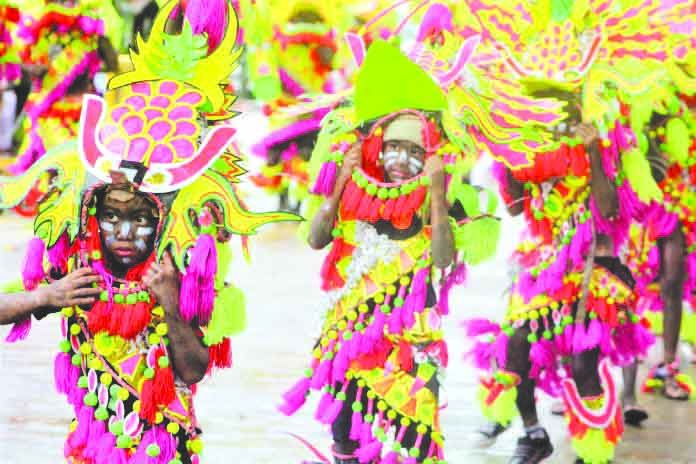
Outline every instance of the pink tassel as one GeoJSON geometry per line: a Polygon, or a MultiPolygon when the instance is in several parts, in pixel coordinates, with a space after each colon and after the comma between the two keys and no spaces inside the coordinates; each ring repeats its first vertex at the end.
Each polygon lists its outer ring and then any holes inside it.
{"type": "Polygon", "coordinates": [[[334,398],[332,394],[328,391],[323,394],[317,407],[314,416],[317,421],[321,421],[321,419],[325,414],[328,409],[332,404],[334,398]]]}
{"type": "Polygon", "coordinates": [[[118,448],[113,448],[111,453],[106,460],[102,461],[105,463],[112,464],[128,464],[128,456],[126,450],[118,448]]]}
{"type": "Polygon", "coordinates": [[[306,377],[297,382],[290,390],[283,394],[283,398],[287,406],[291,406],[291,409],[294,409],[293,412],[295,411],[305,403],[307,395],[309,391],[310,383],[310,379],[306,377]]]}
{"type": "MultiPolygon", "coordinates": [[[[413,278],[409,293],[406,298],[404,306],[404,313],[415,312],[421,313],[424,308],[427,296],[427,290],[426,279],[429,274],[430,268],[426,267],[418,271],[413,278]]],[[[412,324],[410,325],[404,325],[409,328],[412,324]]]]}
{"type": "Polygon", "coordinates": [[[331,160],[322,165],[321,169],[312,190],[312,194],[319,195],[329,196],[333,193],[337,172],[337,165],[335,161],[331,160]]]}
{"type": "Polygon", "coordinates": [[[206,33],[208,40],[209,52],[215,50],[222,41],[224,37],[227,24],[227,0],[189,0],[184,14],[191,25],[194,34],[199,34],[206,33]]]}
{"type": "Polygon", "coordinates": [[[349,436],[351,440],[358,441],[360,438],[363,426],[362,413],[357,411],[354,411],[351,418],[351,427],[350,431],[349,436]]]}
{"type": "Polygon", "coordinates": [[[402,328],[402,318],[403,308],[394,308],[389,318],[388,323],[388,329],[390,334],[397,334],[401,332],[402,328]]]}
{"type": "Polygon", "coordinates": [[[499,325],[487,319],[470,319],[465,321],[460,324],[465,330],[466,335],[469,337],[473,337],[490,334],[494,335],[498,335],[501,331],[499,325]]]}
{"type": "Polygon", "coordinates": [[[366,331],[366,334],[371,340],[376,341],[381,340],[384,336],[384,329],[386,321],[386,317],[384,313],[378,308],[380,307],[375,307],[374,313],[375,313],[374,319],[366,331]]]}
{"type": "Polygon", "coordinates": [[[373,440],[372,427],[372,423],[364,422],[361,428],[359,441],[361,445],[364,445],[371,442],[373,440]]]}
{"type": "Polygon", "coordinates": [[[577,321],[573,324],[572,337],[572,354],[578,354],[585,350],[586,334],[585,326],[584,325],[584,321],[577,321]]]}
{"type": "Polygon", "coordinates": [[[83,447],[86,445],[90,430],[94,421],[94,409],[88,406],[84,405],[80,407],[80,408],[77,418],[78,423],[76,428],[68,438],[68,443],[71,449],[78,449],[83,447]]]}
{"type": "Polygon", "coordinates": [[[493,364],[493,360],[495,359],[495,345],[486,341],[477,341],[469,351],[465,354],[464,358],[472,363],[476,368],[485,371],[490,370],[493,364]]]}
{"type": "Polygon", "coordinates": [[[596,348],[600,345],[602,338],[603,331],[602,330],[602,325],[599,320],[595,318],[591,320],[588,326],[586,334],[585,350],[596,348]]]}
{"type": "Polygon", "coordinates": [[[381,455],[381,452],[383,445],[380,441],[374,440],[373,442],[361,447],[356,450],[355,454],[361,464],[365,464],[370,463],[374,460],[381,455]]]}
{"type": "Polygon", "coordinates": [[[175,457],[176,449],[176,441],[171,435],[159,426],[156,426],[145,432],[136,452],[129,460],[129,464],[167,464],[175,457]],[[148,447],[153,444],[159,446],[159,453],[156,457],[152,457],[147,454],[148,447]]]}
{"type": "Polygon", "coordinates": [[[20,321],[15,323],[12,327],[5,340],[8,343],[15,343],[22,340],[26,339],[31,329],[31,316],[30,316],[20,321]]]}
{"type": "Polygon", "coordinates": [[[116,437],[110,433],[105,433],[100,439],[94,454],[94,459],[95,463],[100,463],[119,464],[123,462],[127,463],[127,457],[125,461],[112,460],[113,453],[116,448],[116,437]]]}
{"type": "Polygon", "coordinates": [[[84,452],[85,457],[94,459],[99,451],[99,445],[104,435],[112,435],[106,431],[106,427],[104,421],[96,420],[92,423],[92,427],[90,428],[84,452]]]}
{"type": "Polygon", "coordinates": [[[331,360],[323,360],[316,369],[313,376],[311,380],[311,388],[317,390],[328,384],[332,366],[331,360]]]}
{"type": "Polygon", "coordinates": [[[345,375],[348,369],[349,365],[349,360],[347,352],[348,352],[347,347],[342,347],[340,351],[334,357],[331,375],[332,381],[334,383],[340,382],[345,379],[345,375]]]}
{"type": "Polygon", "coordinates": [[[545,370],[554,370],[556,358],[552,347],[552,343],[547,340],[543,339],[532,344],[530,351],[530,359],[532,363],[532,367],[529,374],[531,378],[538,378],[541,372],[545,370]]]}
{"type": "Polygon", "coordinates": [[[398,464],[398,462],[399,454],[392,450],[381,460],[380,464],[398,464]]]}
{"type": "Polygon", "coordinates": [[[215,298],[214,281],[217,270],[217,251],[215,245],[215,240],[210,234],[201,234],[195,245],[190,251],[190,261],[185,274],[182,279],[180,294],[180,314],[187,322],[191,322],[197,316],[200,325],[205,325],[210,319],[212,312],[215,298]]]}
{"type": "Polygon", "coordinates": [[[440,314],[445,315],[450,314],[449,305],[449,294],[452,287],[456,285],[462,285],[465,283],[467,275],[467,270],[465,264],[462,263],[457,266],[455,270],[448,275],[443,286],[440,289],[438,302],[440,314]]]}
{"type": "Polygon", "coordinates": [[[54,363],[54,379],[56,390],[60,393],[68,395],[70,391],[76,387],[79,376],[79,369],[75,366],[72,365],[71,358],[67,353],[60,353],[56,355],[54,363]]]}
{"type": "Polygon", "coordinates": [[[22,272],[23,284],[26,290],[29,291],[34,290],[46,277],[46,276],[43,266],[43,262],[45,251],[45,244],[42,239],[36,237],[31,239],[28,245],[27,251],[22,272]]]}
{"type": "Polygon", "coordinates": [[[54,247],[49,248],[47,252],[49,261],[54,269],[58,269],[64,273],[67,271],[67,261],[70,251],[70,244],[67,232],[64,232],[59,238],[53,246],[54,247]]]}
{"type": "Polygon", "coordinates": [[[344,401],[335,400],[327,410],[321,419],[322,423],[329,425],[333,424],[340,413],[344,405],[344,401]]]}

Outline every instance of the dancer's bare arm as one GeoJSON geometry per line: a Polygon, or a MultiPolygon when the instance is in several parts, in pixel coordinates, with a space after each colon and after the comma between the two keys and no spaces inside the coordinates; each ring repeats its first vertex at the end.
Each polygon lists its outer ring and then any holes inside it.
{"type": "Polygon", "coordinates": [[[84,306],[91,305],[99,295],[100,289],[91,286],[101,278],[89,268],[83,268],[69,274],[62,279],[54,282],[49,285],[38,288],[32,291],[12,294],[5,294],[0,296],[0,325],[11,324],[22,320],[40,310],[44,310],[48,308],[58,309],[64,307],[79,305],[84,306]]]}

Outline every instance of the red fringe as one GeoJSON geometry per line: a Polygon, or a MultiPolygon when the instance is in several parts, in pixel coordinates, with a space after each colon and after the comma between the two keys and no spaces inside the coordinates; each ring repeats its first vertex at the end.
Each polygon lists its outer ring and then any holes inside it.
{"type": "MultiPolygon", "coordinates": [[[[170,367],[162,368],[156,365],[154,378],[144,381],[140,399],[140,407],[139,416],[150,423],[154,423],[156,414],[161,407],[166,407],[175,400],[176,396],[173,371],[170,367]]],[[[159,349],[156,358],[157,360],[164,355],[164,350],[159,349]]]]}
{"type": "Polygon", "coordinates": [[[337,265],[342,258],[352,253],[354,246],[347,243],[341,238],[338,238],[333,241],[332,249],[326,257],[322,266],[321,272],[322,282],[322,290],[327,291],[342,287],[345,282],[338,272],[337,265]]]}
{"type": "Polygon", "coordinates": [[[215,368],[232,368],[232,352],[231,341],[227,336],[220,343],[209,346],[209,363],[207,372],[211,372],[215,368]]]}
{"type": "Polygon", "coordinates": [[[117,335],[125,339],[133,339],[147,327],[151,320],[151,311],[153,307],[152,302],[139,302],[134,305],[127,305],[113,303],[110,309],[108,303],[100,300],[95,303],[92,308],[87,314],[87,323],[90,331],[94,334],[105,331],[111,335],[117,335]]]}

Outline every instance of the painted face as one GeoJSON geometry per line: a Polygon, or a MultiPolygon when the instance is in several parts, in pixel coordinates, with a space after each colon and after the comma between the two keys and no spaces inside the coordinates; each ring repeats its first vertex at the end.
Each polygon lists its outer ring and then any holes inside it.
{"type": "Polygon", "coordinates": [[[418,145],[412,142],[401,140],[388,140],[384,142],[383,151],[383,160],[385,175],[386,179],[391,182],[402,182],[412,178],[420,174],[423,169],[425,157],[425,150],[418,145]]]}
{"type": "Polygon", "coordinates": [[[107,192],[103,200],[98,217],[102,246],[109,263],[113,264],[112,268],[126,270],[144,261],[152,252],[154,245],[155,233],[158,222],[153,203],[143,195],[123,190],[114,189],[107,192]]]}

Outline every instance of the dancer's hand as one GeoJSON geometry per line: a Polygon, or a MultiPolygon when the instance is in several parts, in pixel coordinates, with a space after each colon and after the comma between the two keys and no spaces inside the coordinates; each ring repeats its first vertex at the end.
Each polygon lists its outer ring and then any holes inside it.
{"type": "Polygon", "coordinates": [[[436,155],[433,155],[428,158],[425,163],[424,168],[424,173],[432,180],[430,181],[440,180],[440,178],[444,179],[444,163],[441,157],[436,155]]]}
{"type": "Polygon", "coordinates": [[[353,174],[354,170],[361,166],[362,158],[362,144],[359,140],[351,146],[344,156],[343,162],[341,167],[336,186],[339,191],[342,191],[346,184],[353,174]]]}
{"type": "Polygon", "coordinates": [[[40,301],[40,306],[47,307],[60,308],[74,306],[88,306],[95,302],[102,289],[93,287],[92,285],[101,281],[101,277],[90,268],[81,268],[50,284],[37,290],[40,301]]]}
{"type": "Polygon", "coordinates": [[[585,147],[589,147],[599,139],[599,132],[595,125],[591,123],[581,123],[575,127],[575,131],[576,135],[581,138],[585,147]]]}
{"type": "Polygon", "coordinates": [[[160,263],[153,263],[142,278],[143,283],[150,291],[160,305],[167,311],[177,311],[179,300],[179,274],[174,264],[170,254],[167,252],[160,263]]]}

